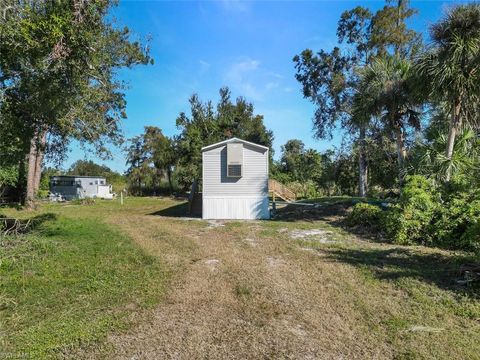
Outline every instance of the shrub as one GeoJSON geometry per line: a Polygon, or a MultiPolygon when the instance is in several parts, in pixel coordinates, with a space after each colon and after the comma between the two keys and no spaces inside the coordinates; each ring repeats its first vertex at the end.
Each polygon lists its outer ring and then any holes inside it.
{"type": "Polygon", "coordinates": [[[43,199],[44,199],[48,198],[49,194],[49,192],[50,191],[41,189],[39,190],[38,191],[38,195],[37,193],[38,198],[43,199]]]}
{"type": "Polygon", "coordinates": [[[383,215],[383,211],[377,206],[366,203],[359,203],[354,206],[352,212],[348,216],[346,221],[349,226],[363,226],[371,228],[378,229],[381,227],[383,215]]]}
{"type": "Polygon", "coordinates": [[[471,250],[477,253],[480,253],[480,217],[477,217],[466,229],[460,239],[459,247],[464,249],[471,250]]]}
{"type": "Polygon", "coordinates": [[[435,186],[430,180],[418,175],[407,178],[398,202],[387,211],[382,222],[384,231],[391,240],[399,244],[411,244],[415,243],[480,252],[480,190],[476,189],[472,190],[463,182],[454,182],[441,186],[435,186]]]}
{"type": "Polygon", "coordinates": [[[297,181],[293,182],[287,183],[287,187],[289,187],[296,194],[297,198],[311,199],[320,197],[321,196],[321,192],[317,189],[317,187],[314,182],[309,180],[310,181],[300,182],[297,181]]]}
{"type": "Polygon", "coordinates": [[[398,202],[389,211],[384,222],[386,234],[396,243],[401,244],[412,244],[417,243],[424,244],[428,244],[432,242],[432,230],[431,225],[434,219],[440,199],[439,193],[435,186],[431,181],[420,175],[408,176],[398,202]]]}
{"type": "Polygon", "coordinates": [[[480,223],[480,191],[466,191],[457,191],[453,193],[448,193],[444,196],[447,199],[439,210],[438,215],[434,224],[434,235],[439,245],[450,248],[473,250],[479,251],[480,247],[480,228],[478,224],[480,223]]]}

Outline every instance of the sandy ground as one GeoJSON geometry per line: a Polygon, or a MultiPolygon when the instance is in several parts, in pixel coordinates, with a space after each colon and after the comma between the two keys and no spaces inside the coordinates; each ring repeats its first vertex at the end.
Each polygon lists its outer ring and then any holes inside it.
{"type": "MultiPolygon", "coordinates": [[[[284,228],[265,229],[261,222],[231,223],[190,221],[143,215],[112,218],[112,222],[128,233],[148,252],[161,258],[177,273],[165,300],[127,333],[113,335],[108,338],[109,358],[124,359],[257,359],[261,358],[304,359],[316,359],[391,358],[391,352],[377,339],[372,339],[362,321],[354,322],[357,315],[355,300],[346,300],[345,291],[357,278],[348,275],[349,268],[325,258],[317,251],[295,244],[291,237],[302,237],[302,232],[293,232],[284,228]],[[346,275],[339,281],[343,271],[346,275]]],[[[321,241],[327,241],[328,232],[317,230],[321,241]]]]}

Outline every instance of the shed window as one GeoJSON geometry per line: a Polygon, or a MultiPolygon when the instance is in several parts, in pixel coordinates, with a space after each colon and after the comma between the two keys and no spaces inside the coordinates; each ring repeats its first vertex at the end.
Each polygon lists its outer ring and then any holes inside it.
{"type": "Polygon", "coordinates": [[[228,165],[228,169],[227,174],[228,177],[241,177],[242,175],[242,165],[228,165]]]}
{"type": "Polygon", "coordinates": [[[243,152],[243,143],[227,143],[227,177],[242,177],[243,152]]]}

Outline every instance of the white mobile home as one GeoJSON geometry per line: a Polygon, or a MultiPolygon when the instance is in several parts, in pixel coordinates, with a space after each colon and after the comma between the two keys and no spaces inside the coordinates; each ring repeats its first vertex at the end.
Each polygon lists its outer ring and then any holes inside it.
{"type": "Polygon", "coordinates": [[[89,198],[94,198],[113,199],[112,187],[106,181],[105,177],[85,176],[54,176],[50,178],[50,198],[53,200],[67,200],[89,198]]]}
{"type": "Polygon", "coordinates": [[[232,138],[218,143],[207,146],[202,149],[203,174],[202,191],[202,218],[207,219],[269,219],[268,179],[269,169],[269,151],[268,147],[260,145],[236,138],[232,138]]]}

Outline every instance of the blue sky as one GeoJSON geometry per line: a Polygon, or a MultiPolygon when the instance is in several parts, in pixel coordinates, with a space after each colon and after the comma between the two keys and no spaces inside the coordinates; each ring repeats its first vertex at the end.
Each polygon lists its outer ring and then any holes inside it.
{"type": "MultiPolygon", "coordinates": [[[[189,112],[188,99],[195,92],[204,100],[217,100],[219,87],[227,86],[231,89],[233,97],[244,96],[255,105],[256,113],[263,115],[266,126],[274,132],[274,149],[278,157],[281,144],[292,138],[302,139],[307,146],[322,151],[339,144],[343,135],[338,131],[333,140],[315,140],[312,136],[312,119],[314,108],[302,95],[300,86],[294,77],[295,72],[292,57],[306,48],[315,50],[332,48],[336,43],[336,25],[341,13],[358,5],[368,6],[373,12],[384,5],[383,1],[203,1],[122,1],[112,13],[119,25],[127,25],[139,38],[151,37],[150,45],[155,64],[121,71],[118,75],[130,85],[126,93],[128,118],[123,125],[125,136],[129,138],[142,132],[145,125],[159,126],[168,136],[176,134],[175,120],[181,111],[189,112]]],[[[441,17],[446,8],[455,3],[436,1],[412,1],[410,5],[420,11],[410,22],[411,27],[427,36],[428,27],[441,17]]],[[[124,154],[118,149],[114,149],[114,158],[110,161],[100,161],[91,154],[86,154],[73,143],[65,168],[78,159],[91,159],[107,165],[113,169],[122,172],[126,169],[124,154]]]]}

